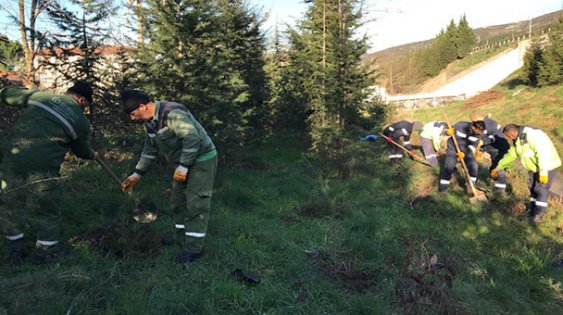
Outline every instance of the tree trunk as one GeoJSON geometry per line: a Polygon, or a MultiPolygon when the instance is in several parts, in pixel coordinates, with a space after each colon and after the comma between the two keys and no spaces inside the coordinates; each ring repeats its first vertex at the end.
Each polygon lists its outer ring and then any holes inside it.
{"type": "MultiPolygon", "coordinates": [[[[32,49],[29,44],[27,36],[25,18],[25,11],[24,0],[19,0],[19,23],[22,47],[24,54],[25,65],[26,71],[25,75],[29,81],[33,82],[34,76],[34,69],[33,60],[34,58],[32,49]]],[[[34,0],[31,5],[36,4],[36,0],[34,0]]]]}
{"type": "Polygon", "coordinates": [[[137,47],[141,47],[144,44],[143,27],[142,23],[143,19],[141,12],[142,4],[142,0],[128,0],[129,7],[133,7],[133,3],[135,2],[135,7],[134,11],[137,18],[137,47]]]}

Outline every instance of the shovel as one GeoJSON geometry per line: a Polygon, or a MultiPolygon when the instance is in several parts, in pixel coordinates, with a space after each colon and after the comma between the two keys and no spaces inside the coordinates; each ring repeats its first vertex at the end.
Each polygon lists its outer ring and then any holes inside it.
{"type": "MultiPolygon", "coordinates": [[[[479,194],[472,180],[467,167],[465,163],[464,159],[459,159],[462,165],[463,172],[466,178],[469,183],[469,185],[474,196],[469,199],[469,200],[471,204],[477,204],[480,202],[487,202],[488,200],[484,194],[485,193],[479,192],[479,194]]],[[[451,137],[454,143],[456,149],[456,153],[460,153],[461,151],[456,138],[455,134],[451,137]]],[[[446,121],[449,129],[450,127],[451,129],[451,125],[446,115],[446,121]]]]}
{"type": "MultiPolygon", "coordinates": [[[[430,167],[432,167],[432,165],[428,163],[428,162],[417,155],[412,153],[404,147],[398,143],[393,140],[391,140],[391,143],[395,145],[405,152],[407,155],[411,156],[418,162],[430,167]]],[[[385,139],[389,138],[388,137],[382,134],[379,134],[385,139]]]]}
{"type": "MultiPolygon", "coordinates": [[[[144,196],[138,197],[135,196],[132,191],[127,191],[126,193],[130,200],[132,200],[133,206],[132,212],[134,220],[140,223],[149,223],[156,220],[158,212],[158,208],[154,202],[144,196]]],[[[106,163],[97,156],[96,155],[95,159],[98,164],[110,175],[117,184],[121,187],[121,181],[106,163]]]]}

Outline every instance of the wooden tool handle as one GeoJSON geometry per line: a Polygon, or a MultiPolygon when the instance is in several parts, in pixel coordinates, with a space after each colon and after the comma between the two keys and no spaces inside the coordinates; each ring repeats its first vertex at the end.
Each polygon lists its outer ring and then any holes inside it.
{"type": "MultiPolygon", "coordinates": [[[[389,141],[398,147],[410,156],[414,157],[416,159],[420,162],[431,167],[433,166],[430,164],[425,160],[424,160],[415,154],[412,153],[404,147],[398,143],[393,140],[389,141]]],[[[385,136],[384,134],[380,133],[381,136],[386,139],[390,137],[385,136]]]]}
{"type": "MultiPolygon", "coordinates": [[[[469,185],[471,189],[474,196],[477,196],[477,192],[472,180],[468,169],[465,163],[464,159],[461,159],[457,158],[461,161],[462,167],[466,175],[468,182],[469,180],[469,185]]],[[[456,135],[454,129],[454,133],[451,137],[454,143],[456,150],[457,153],[460,153],[461,151],[457,141],[456,135]]],[[[448,118],[449,117],[445,116],[447,125],[449,129],[452,128],[448,118]]]]}
{"type": "Polygon", "coordinates": [[[98,164],[112,177],[117,184],[121,187],[121,181],[111,169],[108,165],[97,156],[96,155],[95,159],[98,164]]]}

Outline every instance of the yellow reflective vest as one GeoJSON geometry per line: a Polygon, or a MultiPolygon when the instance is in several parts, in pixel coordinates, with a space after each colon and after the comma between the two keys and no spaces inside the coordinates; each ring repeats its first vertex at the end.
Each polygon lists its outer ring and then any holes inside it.
{"type": "Polygon", "coordinates": [[[554,145],[547,135],[542,130],[532,127],[522,126],[519,130],[519,134],[508,152],[498,164],[498,168],[505,169],[519,156],[522,164],[527,170],[534,172],[539,172],[541,176],[547,176],[548,172],[561,166],[561,161],[557,151],[554,145]]]}
{"type": "Polygon", "coordinates": [[[441,149],[442,142],[449,137],[444,134],[444,130],[447,129],[447,124],[444,122],[433,122],[426,123],[420,131],[420,137],[428,139],[432,141],[434,149],[437,151],[441,149]]]}

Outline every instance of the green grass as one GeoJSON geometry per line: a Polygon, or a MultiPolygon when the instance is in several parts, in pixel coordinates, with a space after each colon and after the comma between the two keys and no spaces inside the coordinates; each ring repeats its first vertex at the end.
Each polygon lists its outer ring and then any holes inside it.
{"type": "MultiPolygon", "coordinates": [[[[157,165],[139,184],[137,193],[148,196],[164,210],[156,221],[148,225],[140,225],[131,219],[125,196],[113,181],[96,164],[72,159],[64,164],[64,174],[71,176],[63,200],[63,235],[69,237],[99,228],[124,230],[115,240],[111,252],[99,251],[86,242],[74,243],[75,256],[54,265],[34,266],[29,261],[19,266],[0,263],[0,314],[397,314],[414,313],[427,314],[450,313],[488,314],[558,314],[563,307],[562,271],[555,263],[563,261],[563,240],[557,228],[563,228],[563,206],[554,203],[548,213],[546,222],[538,227],[529,226],[515,210],[528,199],[525,174],[514,172],[511,179],[512,194],[475,207],[470,205],[463,189],[455,184],[446,195],[437,194],[435,184],[438,172],[409,160],[400,165],[389,166],[383,143],[356,143],[350,163],[352,177],[344,181],[337,180],[335,170],[309,153],[299,137],[285,134],[272,136],[262,144],[247,147],[220,165],[212,205],[212,214],[204,258],[188,267],[175,264],[174,258],[181,248],[159,245],[160,237],[171,234],[172,219],[167,210],[172,167],[157,165]],[[233,278],[230,273],[237,268],[255,273],[262,281],[256,285],[247,285],[233,278]],[[444,268],[428,270],[433,254],[444,268]],[[135,244],[140,239],[148,240],[149,247],[143,249],[135,244]]],[[[467,120],[471,111],[490,113],[502,124],[511,122],[534,125],[547,131],[560,151],[563,147],[562,110],[563,86],[531,89],[508,80],[496,88],[505,94],[502,99],[470,108],[461,102],[444,108],[421,110],[406,114],[423,121],[442,120],[446,114],[452,121],[467,120]]],[[[139,150],[138,144],[132,152],[112,151],[112,156],[125,158],[107,161],[122,179],[132,170],[139,150]]],[[[5,242],[0,242],[0,250],[4,250],[5,242]]],[[[485,179],[486,171],[479,173],[485,179]]]]}
{"type": "Polygon", "coordinates": [[[469,107],[463,102],[458,102],[439,109],[422,109],[403,114],[409,116],[413,119],[418,119],[423,121],[444,120],[447,115],[452,123],[462,120],[468,121],[471,112],[475,111],[484,114],[492,114],[492,118],[496,120],[502,125],[513,123],[538,127],[545,131],[553,141],[559,152],[563,152],[563,110],[561,103],[563,96],[563,85],[540,88],[531,88],[517,83],[517,73],[513,75],[494,88],[504,94],[503,98],[477,106],[469,107]]]}
{"type": "Polygon", "coordinates": [[[506,50],[516,48],[516,45],[511,45],[509,46],[495,47],[487,48],[469,55],[468,55],[462,59],[452,62],[450,66],[452,70],[464,70],[469,68],[480,63],[498,55],[502,52],[506,50]]]}
{"type": "MultiPolygon", "coordinates": [[[[0,267],[0,314],[211,314],[400,314],[418,311],[428,314],[462,311],[472,314],[557,314],[563,306],[560,285],[563,278],[560,270],[549,265],[562,258],[563,241],[555,232],[555,223],[562,218],[560,206],[552,208],[550,221],[536,229],[504,210],[512,201],[497,202],[471,207],[462,189],[455,187],[446,195],[438,195],[431,184],[437,173],[409,160],[398,166],[388,166],[382,144],[358,143],[352,179],[344,181],[335,180],[335,171],[313,157],[295,136],[277,136],[270,138],[263,146],[252,148],[220,167],[213,200],[211,220],[204,258],[190,266],[175,265],[174,257],[180,248],[155,246],[150,252],[130,252],[124,259],[99,253],[84,242],[76,246],[78,257],[50,266],[35,266],[28,262],[16,267],[3,263],[0,267]],[[230,274],[236,267],[256,274],[262,281],[252,287],[234,279],[230,274]],[[418,306],[402,301],[397,292],[419,292],[418,306]],[[447,268],[426,272],[432,254],[447,268]],[[424,289],[441,298],[422,296],[424,289]],[[303,154],[314,167],[314,171],[303,162],[303,154]],[[419,193],[425,189],[429,192],[424,199],[419,193]]],[[[132,221],[122,202],[124,197],[100,168],[90,162],[80,166],[71,160],[64,169],[72,178],[63,201],[63,234],[69,237],[97,227],[121,226],[135,234],[147,233],[139,224],[132,221]]],[[[154,238],[169,234],[172,221],[166,210],[168,203],[166,191],[173,169],[158,166],[143,178],[138,190],[162,206],[164,212],[150,227],[154,238]]],[[[118,174],[125,177],[135,161],[109,161],[118,174]]],[[[524,191],[514,203],[525,200],[524,191]]]]}

